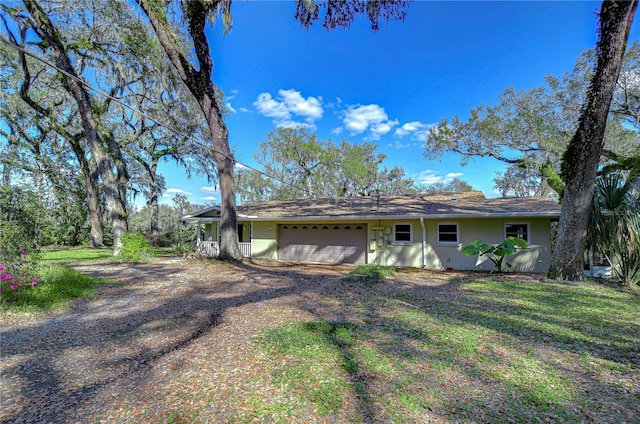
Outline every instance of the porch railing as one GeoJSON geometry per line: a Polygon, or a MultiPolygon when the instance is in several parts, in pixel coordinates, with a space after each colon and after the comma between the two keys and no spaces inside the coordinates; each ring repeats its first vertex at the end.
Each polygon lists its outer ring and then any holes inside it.
{"type": "Polygon", "coordinates": [[[240,250],[243,256],[244,257],[249,258],[252,256],[251,243],[249,242],[242,242],[240,243],[239,244],[240,250]]]}
{"type": "MultiPolygon", "coordinates": [[[[196,247],[196,252],[206,257],[217,257],[220,251],[218,241],[205,241],[197,240],[196,247]]],[[[240,250],[244,258],[245,257],[251,257],[251,243],[249,242],[247,243],[239,243],[240,250]]]]}

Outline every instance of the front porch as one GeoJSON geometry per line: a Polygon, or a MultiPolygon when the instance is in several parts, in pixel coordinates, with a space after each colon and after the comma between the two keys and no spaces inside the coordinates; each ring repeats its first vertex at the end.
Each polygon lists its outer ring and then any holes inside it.
{"type": "MultiPolygon", "coordinates": [[[[220,220],[221,212],[219,206],[215,205],[198,212],[197,216],[189,215],[182,217],[182,221],[189,224],[195,225],[196,233],[196,240],[195,245],[197,254],[210,258],[218,257],[220,253],[220,220]]],[[[252,222],[249,220],[244,220],[238,219],[237,230],[240,250],[243,256],[247,258],[252,257],[252,222]]]]}
{"type": "MultiPolygon", "coordinates": [[[[198,238],[196,244],[196,253],[208,258],[214,258],[218,256],[220,250],[218,241],[203,241],[198,238]]],[[[248,258],[252,257],[251,246],[251,242],[241,242],[239,243],[241,254],[242,252],[243,257],[248,258]]]]}

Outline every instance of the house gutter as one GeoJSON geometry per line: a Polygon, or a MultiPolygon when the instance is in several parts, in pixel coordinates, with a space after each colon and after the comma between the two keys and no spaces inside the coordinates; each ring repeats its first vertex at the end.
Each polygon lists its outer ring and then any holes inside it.
{"type": "Polygon", "coordinates": [[[426,268],[426,228],[424,222],[424,217],[420,217],[419,219],[422,229],[422,268],[426,268]]]}

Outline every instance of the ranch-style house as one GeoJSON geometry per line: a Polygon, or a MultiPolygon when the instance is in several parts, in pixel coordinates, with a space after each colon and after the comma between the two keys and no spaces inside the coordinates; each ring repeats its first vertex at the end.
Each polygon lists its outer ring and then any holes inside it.
{"type": "MultiPolygon", "coordinates": [[[[490,270],[494,264],[486,258],[462,256],[460,252],[462,247],[478,238],[489,244],[502,242],[507,236],[515,236],[525,239],[530,245],[508,258],[513,271],[545,273],[550,267],[552,225],[560,217],[560,207],[555,200],[540,197],[486,198],[482,192],[474,192],[310,199],[260,202],[238,206],[238,233],[241,249],[245,257],[295,262],[316,263],[377,264],[388,266],[417,267],[438,270],[490,270]]],[[[197,249],[207,256],[217,256],[219,241],[220,207],[213,206],[182,217],[183,221],[197,225],[197,249]]]]}

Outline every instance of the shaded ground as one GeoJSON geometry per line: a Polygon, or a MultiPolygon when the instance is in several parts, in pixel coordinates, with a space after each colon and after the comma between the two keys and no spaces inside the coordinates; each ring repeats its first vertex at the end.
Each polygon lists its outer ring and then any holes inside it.
{"type": "MultiPolygon", "coordinates": [[[[481,295],[471,298],[461,286],[468,274],[401,271],[384,284],[369,287],[341,281],[352,267],[256,262],[229,264],[214,262],[161,262],[139,265],[99,264],[73,266],[79,271],[118,283],[100,287],[93,300],[77,300],[70,309],[15,324],[10,317],[1,317],[1,380],[0,421],[8,423],[49,422],[257,422],[269,421],[324,422],[449,422],[474,419],[481,421],[523,421],[522,416],[508,414],[507,408],[518,408],[517,402],[539,402],[520,395],[530,389],[509,388],[507,383],[480,370],[457,374],[457,368],[473,369],[479,365],[448,362],[450,358],[426,357],[419,344],[431,338],[420,326],[413,326],[411,310],[424,311],[427,305],[466,305],[461,311],[461,320],[483,322],[478,308],[491,306],[480,302],[481,295]],[[415,367],[409,386],[391,394],[387,387],[402,387],[403,381],[393,382],[398,374],[351,372],[351,385],[338,412],[317,411],[312,402],[300,406],[299,387],[285,387],[273,376],[276,369],[291,358],[269,354],[255,342],[269,328],[281,327],[293,322],[351,322],[367,328],[367,338],[380,331],[408,333],[389,341],[388,357],[410,358],[410,367],[415,367]],[[411,390],[424,399],[428,384],[440,391],[433,399],[451,398],[446,407],[408,404],[391,412],[384,398],[410,399],[411,390]],[[439,382],[422,380],[436,364],[449,367],[438,371],[439,382]],[[290,416],[281,405],[291,405],[290,416]],[[392,314],[407,307],[405,315],[392,314]]],[[[553,408],[543,404],[530,420],[587,421],[613,421],[640,422],[640,364],[637,320],[621,332],[621,344],[629,364],[604,375],[586,373],[582,363],[567,361],[567,353],[547,342],[526,336],[516,343],[551,364],[560,379],[572,379],[600,400],[580,409],[579,401],[566,407],[565,415],[554,415],[553,408]]],[[[453,358],[501,357],[506,363],[513,360],[508,352],[490,352],[486,339],[472,347],[469,355],[458,354],[453,358]]],[[[619,356],[614,347],[593,349],[596,356],[586,360],[617,361],[619,356]]],[[[498,361],[487,361],[487,368],[499,368],[498,361]]],[[[535,277],[519,276],[524,280],[536,285],[535,277]]],[[[431,317],[438,318],[438,308],[428,311],[431,317]]],[[[487,321],[481,324],[488,329],[495,323],[487,321]]],[[[490,337],[505,338],[513,335],[498,335],[490,337]]]]}

